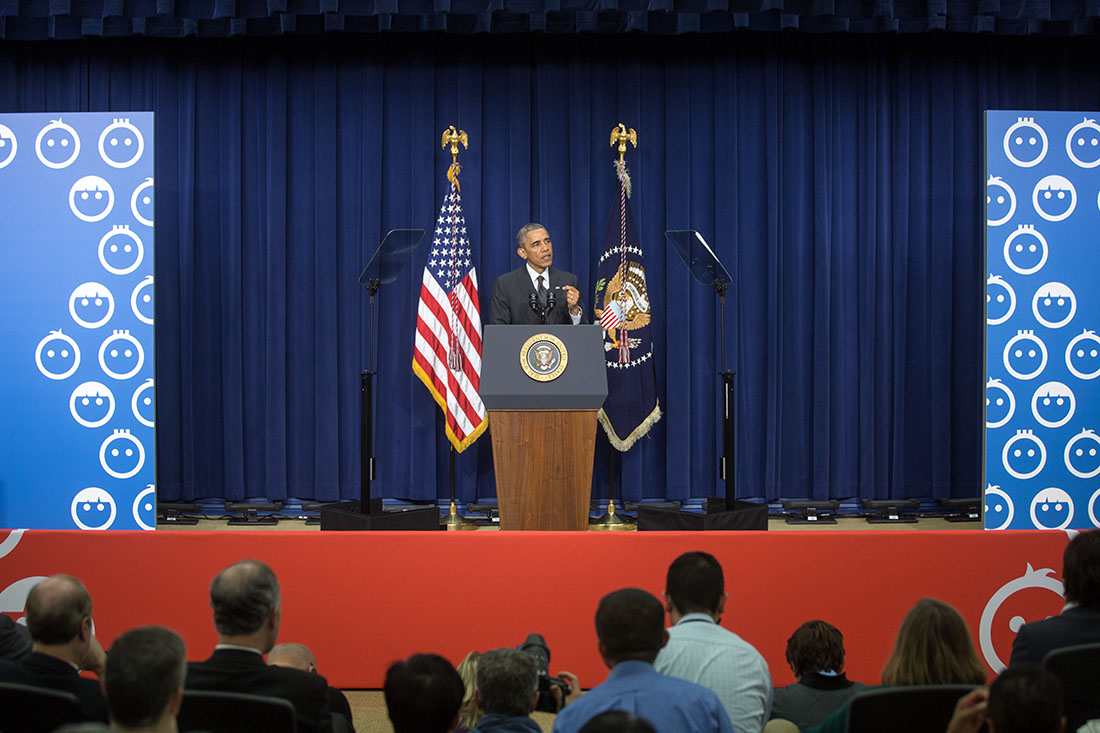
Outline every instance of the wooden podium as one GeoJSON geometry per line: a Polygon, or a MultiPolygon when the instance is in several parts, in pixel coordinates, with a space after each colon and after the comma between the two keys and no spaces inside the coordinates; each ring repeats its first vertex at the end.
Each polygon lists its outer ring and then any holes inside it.
{"type": "Polygon", "coordinates": [[[602,330],[597,326],[486,326],[483,339],[481,397],[489,412],[501,530],[586,530],[589,519],[591,485],[598,411],[607,395],[606,370],[602,346],[602,330]]]}

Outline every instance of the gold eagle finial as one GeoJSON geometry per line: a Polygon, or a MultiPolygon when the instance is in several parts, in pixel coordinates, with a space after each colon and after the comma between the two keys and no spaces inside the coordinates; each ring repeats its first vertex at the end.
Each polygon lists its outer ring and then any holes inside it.
{"type": "Polygon", "coordinates": [[[628,140],[636,149],[637,145],[637,133],[633,128],[627,129],[623,123],[619,123],[611,132],[610,143],[611,147],[618,145],[619,161],[621,164],[624,159],[628,140]]]}
{"type": "Polygon", "coordinates": [[[452,163],[449,168],[447,173],[447,177],[460,191],[460,187],[457,178],[461,168],[457,161],[459,153],[458,143],[461,143],[464,148],[468,149],[468,138],[467,133],[463,130],[456,130],[455,126],[451,125],[447,130],[443,131],[442,138],[441,147],[445,148],[450,144],[450,153],[452,156],[452,163]]]}

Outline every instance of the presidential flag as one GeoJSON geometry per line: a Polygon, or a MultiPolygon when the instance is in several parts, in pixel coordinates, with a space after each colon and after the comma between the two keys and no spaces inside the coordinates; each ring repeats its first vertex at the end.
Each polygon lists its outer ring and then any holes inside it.
{"type": "Polygon", "coordinates": [[[626,451],[661,418],[656,390],[651,329],[652,310],[646,283],[644,257],[629,207],[630,179],[624,163],[618,160],[615,164],[619,185],[619,195],[609,217],[598,264],[594,303],[597,320],[602,328],[607,372],[608,396],[598,416],[611,444],[620,451],[626,451]]]}
{"type": "Polygon", "coordinates": [[[477,275],[471,259],[471,249],[463,214],[457,175],[448,174],[451,184],[440,211],[428,261],[424,269],[417,317],[413,369],[443,411],[446,421],[446,433],[456,451],[462,452],[485,431],[488,421],[485,408],[479,396],[482,341],[477,275]]]}

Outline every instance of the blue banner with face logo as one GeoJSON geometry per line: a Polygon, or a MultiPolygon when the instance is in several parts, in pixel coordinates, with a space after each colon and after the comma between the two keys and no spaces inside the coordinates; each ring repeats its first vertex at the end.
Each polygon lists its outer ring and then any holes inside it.
{"type": "Polygon", "coordinates": [[[0,466],[0,528],[154,529],[155,525],[155,404],[153,374],[153,240],[154,220],[153,113],[0,114],[0,213],[3,260],[0,273],[0,439],[4,444],[0,466]]]}
{"type": "Polygon", "coordinates": [[[986,380],[985,525],[988,529],[1068,529],[1100,527],[1100,289],[1097,282],[1100,271],[1100,122],[1100,112],[989,111],[986,115],[987,285],[986,380]]]}

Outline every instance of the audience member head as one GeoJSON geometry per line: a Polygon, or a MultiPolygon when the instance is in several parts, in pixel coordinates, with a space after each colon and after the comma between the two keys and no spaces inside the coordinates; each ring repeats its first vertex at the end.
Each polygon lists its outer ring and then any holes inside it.
{"type": "Polygon", "coordinates": [[[786,660],[796,678],[800,679],[806,674],[822,672],[831,672],[840,673],[844,670],[845,656],[842,633],[837,628],[822,620],[812,620],[801,625],[788,640],[786,650],[786,660]]]}
{"type": "Polygon", "coordinates": [[[249,559],[234,563],[218,574],[211,583],[210,590],[211,606],[213,610],[215,626],[222,641],[231,640],[235,643],[258,648],[264,653],[270,650],[277,637],[281,615],[281,604],[279,584],[272,570],[262,562],[249,559]]]}
{"type": "Polygon", "coordinates": [[[672,624],[678,622],[678,617],[691,613],[707,613],[717,618],[722,612],[726,598],[722,568],[718,561],[710,554],[696,551],[682,554],[669,566],[666,578],[665,602],[672,624]]]}
{"type": "Polygon", "coordinates": [[[269,665],[295,669],[312,673],[317,673],[317,665],[315,657],[309,648],[302,644],[296,643],[283,643],[275,646],[268,652],[267,661],[269,665]]]}
{"type": "Polygon", "coordinates": [[[519,649],[502,648],[485,652],[479,659],[476,677],[477,697],[485,714],[496,714],[508,716],[526,716],[533,710],[538,698],[538,672],[534,659],[519,649]]]}
{"type": "Polygon", "coordinates": [[[1063,693],[1058,678],[1034,665],[1022,665],[1005,669],[990,686],[987,711],[991,733],[1062,733],[1066,721],[1063,715],[1063,693]]]}
{"type": "Polygon", "coordinates": [[[595,623],[600,653],[609,668],[622,661],[637,660],[653,662],[660,649],[667,643],[668,633],[664,627],[664,609],[658,599],[646,591],[634,588],[626,588],[609,593],[601,599],[595,617],[595,623]]]}
{"type": "Polygon", "coordinates": [[[442,657],[434,654],[415,654],[407,660],[393,663],[386,672],[383,691],[388,714],[396,733],[445,733],[454,727],[463,695],[462,680],[451,663],[442,657]]]}
{"type": "Polygon", "coordinates": [[[34,651],[65,660],[83,669],[89,669],[98,673],[102,671],[104,652],[95,636],[90,594],[78,578],[60,574],[44,579],[31,588],[26,601],[26,620],[34,651]]]}
{"type": "Polygon", "coordinates": [[[476,676],[481,653],[475,650],[468,653],[458,666],[457,671],[464,684],[464,692],[459,714],[459,727],[470,730],[474,729],[480,716],[479,704],[476,695],[476,676]]]}
{"type": "Polygon", "coordinates": [[[984,684],[986,679],[985,669],[977,655],[968,629],[960,614],[950,605],[936,599],[923,598],[905,615],[898,632],[894,650],[882,673],[882,683],[897,686],[935,684],[984,684]]]}
{"type": "Polygon", "coordinates": [[[615,710],[604,712],[592,718],[580,729],[579,733],[656,733],[655,729],[648,721],[641,717],[628,712],[615,710]]]}
{"type": "Polygon", "coordinates": [[[174,631],[156,626],[144,626],[125,632],[114,641],[107,656],[104,678],[102,683],[112,724],[121,729],[150,728],[174,730],[174,720],[180,708],[186,671],[186,650],[182,640],[174,631]]]}
{"type": "Polygon", "coordinates": [[[1063,576],[1065,596],[1066,600],[1083,607],[1100,608],[1100,531],[1092,530],[1081,532],[1067,544],[1063,558],[1063,576]]]}

